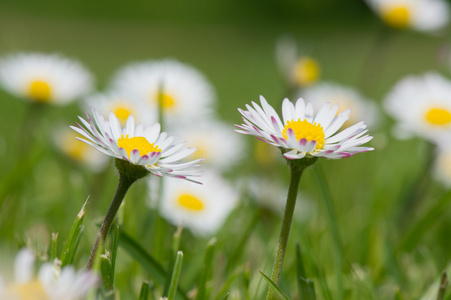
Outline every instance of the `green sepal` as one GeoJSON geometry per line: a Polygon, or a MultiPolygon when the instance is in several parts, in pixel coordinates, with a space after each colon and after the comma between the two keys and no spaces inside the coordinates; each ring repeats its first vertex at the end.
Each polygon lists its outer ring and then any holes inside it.
{"type": "Polygon", "coordinates": [[[130,182],[135,182],[135,181],[144,177],[150,174],[150,172],[143,166],[134,164],[122,159],[115,159],[115,165],[121,177],[130,182]]]}

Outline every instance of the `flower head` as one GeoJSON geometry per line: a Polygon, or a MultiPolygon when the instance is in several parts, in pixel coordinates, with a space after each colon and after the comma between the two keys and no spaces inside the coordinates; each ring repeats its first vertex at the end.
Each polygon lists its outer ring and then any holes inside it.
{"type": "Polygon", "coordinates": [[[81,125],[77,123],[78,127],[70,126],[73,129],[84,137],[80,140],[92,146],[103,153],[136,166],[141,166],[146,170],[157,176],[167,176],[185,179],[191,181],[195,181],[190,177],[199,176],[198,163],[203,159],[198,159],[187,162],[179,162],[197,150],[196,149],[184,148],[184,143],[174,144],[175,137],[170,136],[165,132],[160,132],[160,125],[157,123],[151,126],[144,127],[142,124],[135,127],[135,123],[133,115],[128,116],[125,128],[122,128],[118,119],[111,111],[107,122],[97,111],[93,110],[94,121],[87,114],[87,121],[80,117],[81,125]]]}
{"type": "Polygon", "coordinates": [[[163,115],[166,117],[165,122],[169,127],[173,124],[184,124],[191,123],[192,119],[209,114],[215,98],[214,90],[205,77],[198,71],[192,67],[174,60],[165,60],[161,61],[151,61],[133,64],[126,66],[117,72],[112,81],[112,88],[146,103],[150,106],[152,111],[155,112],[155,118],[158,111],[158,106],[161,98],[163,115]]]}
{"type": "Polygon", "coordinates": [[[14,266],[14,280],[11,282],[4,282],[0,287],[0,298],[12,300],[55,300],[59,299],[74,300],[80,299],[86,296],[88,292],[96,287],[99,283],[99,278],[93,273],[89,271],[80,271],[76,272],[72,266],[68,266],[61,269],[56,263],[44,263],[40,268],[37,277],[34,273],[35,256],[30,249],[23,249],[17,255],[14,266]]]}
{"type": "Polygon", "coordinates": [[[241,125],[235,125],[241,130],[235,130],[239,133],[251,135],[271,145],[279,147],[283,152],[286,159],[301,159],[305,157],[323,157],[331,159],[337,159],[349,157],[358,153],[374,150],[370,147],[359,147],[369,141],[373,138],[366,134],[366,126],[363,121],[349,127],[340,132],[336,133],[349,118],[351,110],[349,109],[337,115],[338,103],[332,106],[328,103],[322,106],[318,113],[314,116],[313,105],[309,102],[305,103],[302,98],[298,99],[295,105],[287,99],[284,99],[282,107],[283,123],[273,108],[261,95],[260,100],[262,107],[254,102],[250,105],[246,105],[247,111],[239,109],[245,123],[241,125]]]}
{"type": "Polygon", "coordinates": [[[92,90],[93,83],[93,79],[91,75],[79,62],[54,54],[28,53],[18,53],[7,57],[0,60],[0,85],[9,92],[21,98],[35,102],[57,104],[64,104],[74,100],[84,95],[92,90]]]}
{"type": "Polygon", "coordinates": [[[394,133],[401,138],[409,137],[413,135],[419,136],[434,142],[439,142],[443,140],[445,136],[449,137],[451,128],[451,103],[450,99],[451,91],[451,82],[438,74],[434,73],[428,73],[422,76],[409,76],[401,80],[392,90],[387,96],[384,101],[384,106],[386,110],[398,123],[394,133]]]}
{"type": "Polygon", "coordinates": [[[368,4],[381,18],[386,24],[396,28],[411,28],[416,30],[428,32],[437,30],[446,26],[449,21],[449,9],[446,1],[440,0],[366,0],[368,4]]]}
{"type": "Polygon", "coordinates": [[[205,170],[202,175],[203,185],[194,185],[169,179],[165,181],[164,190],[164,197],[161,206],[161,215],[174,224],[177,225],[181,223],[186,227],[198,234],[208,234],[216,232],[223,223],[238,201],[238,196],[234,188],[229,184],[219,175],[212,171],[205,170]]]}

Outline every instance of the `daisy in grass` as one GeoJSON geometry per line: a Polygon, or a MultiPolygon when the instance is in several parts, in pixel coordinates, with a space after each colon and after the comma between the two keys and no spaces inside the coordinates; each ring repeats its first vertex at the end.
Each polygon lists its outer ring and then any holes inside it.
{"type": "Polygon", "coordinates": [[[5,90],[18,97],[34,102],[53,104],[65,104],[85,95],[93,89],[93,78],[86,68],[82,66],[79,62],[54,54],[28,53],[20,53],[8,56],[0,60],[0,84],[5,90]]]}
{"type": "Polygon", "coordinates": [[[69,128],[64,127],[56,131],[53,139],[58,149],[65,155],[72,160],[76,162],[82,163],[83,165],[87,166],[93,171],[98,172],[104,169],[108,161],[108,157],[104,155],[87,144],[76,139],[83,137],[69,128]]]}
{"type": "Polygon", "coordinates": [[[395,85],[391,92],[387,95],[384,101],[385,110],[398,122],[394,130],[395,136],[399,138],[408,138],[416,135],[434,142],[441,142],[445,137],[449,138],[451,130],[451,81],[435,73],[428,73],[420,76],[409,76],[403,79],[395,85]]]}
{"type": "Polygon", "coordinates": [[[86,98],[84,102],[85,111],[96,110],[105,117],[109,116],[109,112],[113,112],[119,121],[121,126],[125,126],[127,120],[130,115],[134,116],[136,122],[144,125],[148,125],[156,123],[158,119],[158,114],[156,110],[151,110],[149,106],[128,95],[118,92],[111,91],[106,93],[100,93],[92,95],[86,98]]]}
{"type": "Polygon", "coordinates": [[[412,28],[412,29],[426,32],[440,29],[446,26],[449,21],[449,8],[447,2],[442,0],[365,0],[368,4],[381,18],[387,25],[397,28],[412,28]]]}
{"type": "Polygon", "coordinates": [[[93,110],[93,120],[87,114],[87,120],[80,117],[81,125],[70,127],[83,136],[80,140],[92,146],[104,154],[115,158],[115,164],[119,174],[119,181],[117,189],[101,227],[92,251],[88,264],[88,269],[93,268],[97,250],[100,244],[104,242],[110,227],[128,190],[134,182],[151,174],[161,177],[165,176],[183,179],[199,183],[193,178],[198,177],[200,172],[198,163],[203,159],[196,159],[188,162],[183,160],[197,149],[184,148],[184,143],[174,143],[175,138],[165,132],[161,132],[159,123],[149,126],[135,125],[134,116],[130,115],[127,120],[125,128],[121,127],[120,122],[113,112],[110,112],[108,122],[97,111],[93,110]]]}
{"type": "Polygon", "coordinates": [[[340,113],[347,109],[351,109],[352,113],[349,120],[344,125],[345,127],[355,123],[361,120],[365,122],[369,127],[374,126],[378,123],[379,117],[379,112],[376,105],[371,101],[366,99],[355,90],[351,88],[342,86],[338,84],[323,82],[307,88],[298,93],[301,94],[312,103],[314,110],[319,110],[322,106],[328,102],[332,105],[337,104],[339,105],[339,109],[336,113],[340,113]]]}
{"type": "Polygon", "coordinates": [[[372,139],[367,133],[366,126],[363,121],[353,125],[338,133],[337,132],[346,121],[350,119],[351,109],[346,110],[337,115],[339,107],[337,103],[332,106],[328,103],[322,106],[318,113],[314,115],[313,106],[310,102],[306,102],[301,98],[294,104],[285,98],[282,106],[283,122],[272,107],[268,103],[261,95],[260,100],[262,107],[252,101],[253,106],[247,105],[247,111],[239,109],[245,123],[241,125],[235,125],[241,130],[235,130],[239,133],[253,136],[271,145],[279,147],[282,151],[285,158],[290,159],[301,159],[305,157],[323,157],[331,159],[337,159],[349,157],[358,153],[374,150],[370,147],[360,147],[372,139]]]}
{"type": "Polygon", "coordinates": [[[205,164],[211,167],[216,168],[222,171],[225,171],[236,165],[243,156],[245,146],[242,137],[233,133],[227,125],[219,121],[211,119],[207,122],[179,128],[175,131],[178,135],[186,138],[188,142],[188,146],[195,145],[198,149],[194,155],[196,158],[205,158],[205,164]]]}
{"type": "Polygon", "coordinates": [[[135,126],[134,116],[130,115],[127,120],[125,128],[122,128],[119,120],[114,113],[110,112],[108,122],[97,111],[93,110],[93,121],[87,114],[87,121],[80,117],[81,125],[77,123],[78,127],[72,126],[70,127],[83,136],[80,140],[92,146],[101,152],[105,154],[128,163],[135,166],[141,166],[143,170],[160,177],[165,176],[180,178],[196,182],[192,177],[199,176],[198,163],[203,159],[196,159],[191,162],[179,162],[197,150],[195,149],[184,148],[184,143],[174,143],[175,138],[169,135],[165,132],[160,132],[160,125],[157,123],[153,125],[145,127],[142,125],[135,126]]]}
{"type": "Polygon", "coordinates": [[[238,195],[233,187],[224,179],[212,170],[205,170],[202,175],[203,185],[195,185],[170,179],[166,180],[164,187],[163,200],[161,204],[161,212],[162,216],[175,225],[183,224],[187,228],[191,229],[195,234],[204,235],[212,234],[216,232],[236,205],[238,200],[238,195]]]}
{"type": "Polygon", "coordinates": [[[14,279],[12,282],[2,281],[6,278],[0,278],[0,298],[11,300],[61,300],[59,299],[72,300],[85,299],[88,293],[97,287],[100,282],[99,278],[93,273],[89,271],[77,271],[71,266],[67,266],[62,269],[55,263],[44,263],[40,268],[36,277],[34,270],[35,257],[31,250],[27,249],[22,249],[17,255],[14,266],[14,279]]]}
{"type": "Polygon", "coordinates": [[[292,86],[298,86],[302,87],[314,84],[320,77],[320,73],[321,73],[319,64],[316,59],[305,55],[299,55],[295,40],[290,37],[283,37],[277,41],[276,48],[276,60],[280,70],[286,81],[292,86]]]}
{"type": "Polygon", "coordinates": [[[213,88],[204,76],[198,71],[192,67],[174,60],[164,60],[160,61],[150,61],[128,65],[118,71],[112,81],[112,88],[142,101],[150,106],[152,111],[157,112],[161,100],[162,109],[166,124],[170,126],[173,124],[192,124],[193,118],[203,117],[211,113],[211,107],[215,100],[215,93],[213,88]]]}

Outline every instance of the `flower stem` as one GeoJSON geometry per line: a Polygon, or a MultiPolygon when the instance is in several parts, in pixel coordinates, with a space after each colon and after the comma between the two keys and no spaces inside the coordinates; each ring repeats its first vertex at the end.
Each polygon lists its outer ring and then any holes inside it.
{"type": "MultiPolygon", "coordinates": [[[[291,224],[296,202],[297,195],[300,181],[302,174],[306,167],[307,166],[299,166],[293,163],[289,163],[290,169],[290,181],[286,205],[284,214],[282,224],[277,251],[272,271],[271,280],[278,286],[287,245],[291,224]]],[[[276,299],[276,293],[270,286],[269,288],[266,300],[272,299],[276,299]]]]}
{"type": "Polygon", "coordinates": [[[121,174],[119,179],[119,183],[115,194],[105,217],[98,234],[97,238],[93,247],[89,261],[87,266],[87,270],[91,270],[93,266],[98,248],[99,244],[103,244],[105,240],[110,228],[113,221],[128,190],[135,180],[121,174]]]}

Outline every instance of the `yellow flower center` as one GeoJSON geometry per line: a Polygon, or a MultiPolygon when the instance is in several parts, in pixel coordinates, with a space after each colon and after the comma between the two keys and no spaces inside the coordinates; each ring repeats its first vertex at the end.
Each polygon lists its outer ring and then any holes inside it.
{"type": "Polygon", "coordinates": [[[193,211],[202,211],[204,207],[204,205],[202,201],[195,197],[191,195],[187,194],[182,194],[177,200],[178,204],[181,205],[181,206],[193,211]]]}
{"type": "Polygon", "coordinates": [[[131,108],[125,105],[118,105],[112,110],[122,125],[124,125],[126,122],[129,116],[133,113],[131,108]]]}
{"type": "Polygon", "coordinates": [[[302,121],[299,119],[295,121],[288,121],[283,130],[282,134],[285,139],[288,139],[287,132],[290,127],[294,131],[295,135],[297,141],[304,138],[309,142],[313,140],[317,142],[315,149],[322,149],[324,145],[325,141],[325,134],[321,125],[316,123],[312,124],[305,120],[302,121]]]}
{"type": "Polygon", "coordinates": [[[382,18],[387,24],[396,28],[405,28],[409,26],[410,19],[410,15],[409,8],[405,6],[392,6],[385,9],[382,13],[382,18]]]}
{"type": "Polygon", "coordinates": [[[118,139],[117,142],[118,147],[123,148],[124,148],[127,153],[129,158],[130,158],[130,154],[135,148],[139,151],[141,156],[147,154],[151,152],[161,152],[161,150],[157,145],[156,147],[153,143],[149,143],[146,138],[142,137],[134,137],[130,138],[127,134],[124,138],[124,135],[121,135],[121,138],[118,139]]]}
{"type": "Polygon", "coordinates": [[[27,283],[17,284],[7,287],[3,294],[4,299],[19,300],[47,300],[48,298],[45,291],[43,286],[40,281],[36,280],[27,283]]]}
{"type": "Polygon", "coordinates": [[[293,73],[294,79],[297,84],[301,86],[306,86],[311,84],[318,80],[320,74],[320,70],[319,65],[316,60],[311,58],[305,57],[299,59],[294,68],[293,73]]]}
{"type": "Polygon", "coordinates": [[[50,85],[46,82],[41,80],[35,80],[30,83],[30,84],[28,88],[28,97],[39,102],[45,103],[50,102],[51,98],[51,89],[50,85]]]}
{"type": "Polygon", "coordinates": [[[451,113],[449,110],[441,108],[432,108],[428,110],[425,116],[426,121],[432,125],[441,126],[447,125],[451,123],[451,113]]]}
{"type": "Polygon", "coordinates": [[[80,135],[70,132],[68,132],[63,135],[62,149],[64,153],[65,153],[71,158],[75,160],[82,161],[86,155],[86,152],[92,149],[92,147],[91,147],[85,143],[74,138],[76,137],[80,137],[80,135]]]}
{"type": "Polygon", "coordinates": [[[158,104],[161,101],[161,103],[163,110],[168,110],[173,108],[176,104],[174,97],[169,94],[164,93],[160,96],[158,93],[155,97],[153,97],[158,104]],[[160,97],[162,97],[162,98],[160,101],[160,97]]]}

